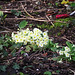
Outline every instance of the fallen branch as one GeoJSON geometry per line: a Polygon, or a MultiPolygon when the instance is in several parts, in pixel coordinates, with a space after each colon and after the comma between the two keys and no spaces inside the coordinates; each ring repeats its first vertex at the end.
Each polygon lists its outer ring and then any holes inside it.
{"type": "Polygon", "coordinates": [[[35,18],[27,12],[22,3],[21,4],[21,5],[25,13],[32,18],[35,18]]]}
{"type": "MultiPolygon", "coordinates": [[[[63,23],[61,22],[63,21],[59,21],[51,20],[50,21],[43,18],[35,18],[28,17],[24,18],[5,18],[6,21],[13,20],[17,20],[15,21],[20,20],[32,20],[42,22],[59,22],[63,23]]],[[[65,23],[67,22],[63,22],[64,23],[65,23]]]]}
{"type": "Polygon", "coordinates": [[[66,40],[73,44],[73,42],[65,37],[61,37],[61,38],[66,40]]]}
{"type": "Polygon", "coordinates": [[[69,70],[74,73],[74,75],[75,75],[75,72],[75,71],[74,71],[70,69],[69,70]]]}
{"type": "Polygon", "coordinates": [[[13,20],[31,20],[43,22],[48,22],[50,21],[46,20],[34,18],[26,17],[28,18],[5,18],[6,21],[13,20]]]}
{"type": "Polygon", "coordinates": [[[8,28],[3,26],[0,26],[2,28],[10,31],[12,30],[8,28]]]}
{"type": "Polygon", "coordinates": [[[46,18],[50,21],[50,23],[54,26],[53,22],[51,21],[47,15],[46,14],[46,18]]]}
{"type": "Polygon", "coordinates": [[[11,32],[13,31],[0,31],[0,33],[6,33],[11,32]]]}

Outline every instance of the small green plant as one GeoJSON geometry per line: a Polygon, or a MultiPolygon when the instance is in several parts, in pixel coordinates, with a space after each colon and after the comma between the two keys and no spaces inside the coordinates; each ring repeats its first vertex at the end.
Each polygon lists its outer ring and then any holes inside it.
{"type": "Polygon", "coordinates": [[[75,45],[70,43],[71,42],[66,41],[68,42],[66,42],[67,46],[62,48],[59,52],[59,56],[60,54],[59,58],[61,61],[64,60],[71,61],[75,61],[75,45]]]}
{"type": "Polygon", "coordinates": [[[14,62],[13,68],[16,69],[20,69],[20,68],[19,64],[15,63],[14,62]]]}
{"type": "Polygon", "coordinates": [[[34,26],[32,25],[34,24],[29,24],[30,27],[34,26]]]}
{"type": "Polygon", "coordinates": [[[22,15],[21,11],[13,10],[10,11],[16,16],[18,16],[22,15]]]}
{"type": "Polygon", "coordinates": [[[26,75],[24,73],[20,72],[20,75],[26,75]]]}
{"type": "Polygon", "coordinates": [[[63,21],[61,22],[63,23],[59,22],[54,23],[55,28],[58,27],[68,26],[69,23],[67,24],[63,22],[69,22],[73,20],[73,18],[71,16],[70,18],[66,18],[62,19],[64,18],[55,20],[58,21],[63,21]]]}
{"type": "Polygon", "coordinates": [[[0,9],[2,9],[2,6],[0,6],[0,9]]]}
{"type": "Polygon", "coordinates": [[[4,24],[5,20],[5,19],[7,16],[8,15],[4,15],[4,14],[1,10],[0,13],[0,23],[3,24],[4,24]]]}
{"type": "Polygon", "coordinates": [[[10,38],[10,37],[6,35],[4,37],[3,34],[0,38],[0,55],[1,57],[5,57],[8,56],[8,51],[7,53],[6,49],[9,45],[11,43],[10,38]]]}
{"type": "Polygon", "coordinates": [[[59,48],[58,43],[53,43],[53,42],[49,40],[47,46],[46,44],[46,48],[47,48],[53,51],[54,52],[56,52],[60,47],[59,48]]]}
{"type": "Polygon", "coordinates": [[[43,75],[51,75],[53,74],[49,71],[47,71],[43,73],[45,74],[43,75]]]}

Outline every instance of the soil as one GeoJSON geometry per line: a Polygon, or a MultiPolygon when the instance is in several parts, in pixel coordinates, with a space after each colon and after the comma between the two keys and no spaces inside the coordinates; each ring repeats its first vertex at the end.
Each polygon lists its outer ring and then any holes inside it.
{"type": "MultiPolygon", "coordinates": [[[[35,19],[38,18],[45,18],[43,22],[42,19],[40,20],[42,21],[26,19],[27,22],[28,20],[28,24],[25,28],[25,30],[28,26],[31,30],[36,27],[37,27],[37,23],[39,25],[41,25],[45,23],[51,25],[52,25],[51,22],[45,22],[45,20],[48,20],[46,16],[46,15],[50,14],[54,17],[51,18],[51,20],[56,20],[55,15],[65,13],[69,13],[73,11],[74,10],[70,11],[64,10],[66,8],[62,6],[63,5],[57,7],[54,3],[56,1],[54,0],[50,0],[52,1],[46,0],[18,0],[12,2],[8,1],[0,1],[0,11],[3,11],[5,15],[6,13],[7,15],[7,16],[5,20],[0,23],[0,34],[10,34],[14,31],[17,31],[18,27],[18,24],[23,20],[25,20],[22,18],[32,18],[33,15],[35,19]],[[20,11],[22,12],[22,15],[18,16],[17,16],[12,13],[11,14],[11,10],[15,10],[20,11]],[[28,12],[31,16],[28,15],[29,14],[23,13],[25,12],[23,8],[22,7],[21,2],[27,11],[28,12]],[[59,9],[63,10],[61,12],[57,12],[56,10],[60,10],[59,9]],[[4,30],[9,31],[9,33],[7,32],[3,32],[1,31],[6,31],[4,30]],[[33,24],[33,26],[31,27],[28,25],[33,24]],[[51,7],[48,3],[51,3],[52,5],[51,7]],[[56,12],[58,13],[55,13],[56,12]],[[20,19],[17,19],[18,18],[20,19]]],[[[34,51],[29,52],[27,56],[24,56],[20,54],[12,61],[15,62],[19,63],[21,67],[20,68],[19,70],[15,70],[10,66],[12,66],[12,62],[9,67],[8,67],[6,72],[2,72],[1,70],[0,75],[19,75],[19,72],[23,72],[26,75],[44,75],[44,72],[48,71],[52,72],[52,75],[74,75],[75,72],[72,72],[72,70],[75,71],[75,62],[65,62],[60,64],[55,61],[51,60],[52,57],[53,59],[54,53],[52,51],[47,50],[43,51],[38,51],[34,52],[34,51]],[[21,61],[22,59],[22,63],[21,61]],[[58,71],[60,72],[57,72],[58,71]]],[[[44,31],[48,29],[49,37],[52,38],[54,43],[59,43],[59,45],[67,46],[66,45],[66,41],[68,41],[74,44],[75,44],[75,25],[72,25],[71,21],[70,23],[69,21],[69,26],[67,27],[64,26],[64,27],[60,29],[60,27],[55,28],[54,26],[52,29],[44,28],[39,28],[44,31]],[[57,34],[60,32],[60,35],[57,34]]],[[[74,14],[73,16],[70,16],[74,18],[75,16],[74,14]]]]}

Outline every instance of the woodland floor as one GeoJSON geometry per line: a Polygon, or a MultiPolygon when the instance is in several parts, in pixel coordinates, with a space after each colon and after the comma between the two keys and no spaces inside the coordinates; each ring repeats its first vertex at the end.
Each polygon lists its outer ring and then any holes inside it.
{"type": "MultiPolygon", "coordinates": [[[[61,6],[56,7],[55,4],[54,6],[54,0],[53,1],[53,2],[51,2],[53,5],[49,5],[49,0],[48,0],[44,2],[44,0],[19,0],[21,1],[8,2],[4,1],[0,1],[0,11],[3,11],[5,15],[6,13],[7,15],[7,16],[4,21],[0,24],[0,34],[6,35],[4,34],[10,34],[14,31],[17,31],[18,27],[18,25],[21,21],[25,19],[25,20],[29,22],[28,23],[26,27],[25,26],[25,30],[26,28],[30,28],[31,30],[36,27],[40,28],[43,32],[44,31],[48,30],[49,37],[54,40],[52,41],[55,43],[59,43],[59,45],[63,45],[64,46],[66,45],[66,41],[68,41],[74,44],[75,44],[75,24],[74,26],[75,22],[73,25],[71,20],[71,22],[69,22],[69,25],[65,26],[64,25],[58,26],[53,26],[56,20],[55,15],[60,14],[70,13],[74,10],[70,11],[67,11],[64,6],[59,7],[61,6]],[[16,10],[17,12],[21,11],[23,13],[19,16],[17,16],[12,13],[11,14],[11,10],[16,10]],[[52,16],[52,17],[53,18],[49,19],[50,18],[49,14],[53,15],[52,16]],[[48,25],[48,27],[45,27],[45,25],[48,25]],[[24,6],[25,10],[23,8],[24,6]],[[27,14],[29,13],[30,15],[27,14]],[[43,25],[44,23],[44,27],[43,25]],[[59,11],[60,10],[62,11],[59,11]]],[[[34,52],[32,51],[28,53],[28,56],[23,57],[23,55],[17,55],[15,59],[12,59],[13,63],[14,62],[20,63],[21,68],[19,70],[15,70],[10,66],[12,66],[12,62],[11,65],[7,68],[6,72],[2,72],[1,70],[0,75],[19,75],[19,72],[23,72],[26,75],[44,75],[44,72],[48,71],[52,72],[52,75],[74,75],[75,72],[70,71],[72,70],[75,71],[75,61],[74,63],[72,62],[65,63],[65,62],[61,64],[60,64],[55,61],[49,59],[52,58],[54,54],[52,51],[46,50],[43,52],[44,51],[38,51],[34,52]],[[43,56],[44,52],[47,53],[47,55],[45,56],[43,56]],[[20,60],[23,60],[21,64],[20,60]],[[26,67],[24,70],[23,67],[26,66],[26,67]],[[57,72],[58,71],[60,72],[57,72]]],[[[69,16],[73,18],[75,17],[75,16],[74,14],[74,16],[69,16]]],[[[68,22],[65,23],[68,24],[68,22]]],[[[63,22],[62,20],[61,23],[63,22]]]]}

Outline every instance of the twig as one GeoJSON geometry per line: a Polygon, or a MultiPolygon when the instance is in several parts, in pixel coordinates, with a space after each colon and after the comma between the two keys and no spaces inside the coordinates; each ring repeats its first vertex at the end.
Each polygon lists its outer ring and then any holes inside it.
{"type": "Polygon", "coordinates": [[[52,22],[50,21],[54,22],[52,21],[56,22],[67,23],[65,22],[60,21],[50,20],[51,21],[46,20],[43,18],[36,18],[26,17],[24,18],[5,18],[6,21],[13,20],[31,20],[43,22],[52,22]]]}
{"type": "Polygon", "coordinates": [[[24,12],[32,18],[35,18],[27,12],[22,3],[21,2],[22,9],[23,7],[24,12]]]}
{"type": "Polygon", "coordinates": [[[54,26],[53,22],[51,21],[47,15],[46,14],[46,18],[50,21],[50,23],[54,26]]]}
{"type": "Polygon", "coordinates": [[[6,33],[11,32],[13,31],[0,31],[0,33],[6,33]]]}
{"type": "Polygon", "coordinates": [[[42,20],[38,18],[39,19],[35,18],[25,17],[27,18],[5,18],[6,21],[11,20],[31,20],[43,22],[50,22],[47,20],[43,20],[42,18],[42,20]]]}
{"type": "Polygon", "coordinates": [[[3,26],[0,26],[2,28],[7,29],[5,30],[10,30],[10,31],[12,30],[8,28],[3,26]]]}
{"type": "Polygon", "coordinates": [[[70,69],[69,70],[74,73],[74,75],[75,75],[75,72],[75,71],[74,71],[70,69]]]}
{"type": "Polygon", "coordinates": [[[73,45],[73,42],[65,37],[60,37],[72,43],[73,45]]]}

